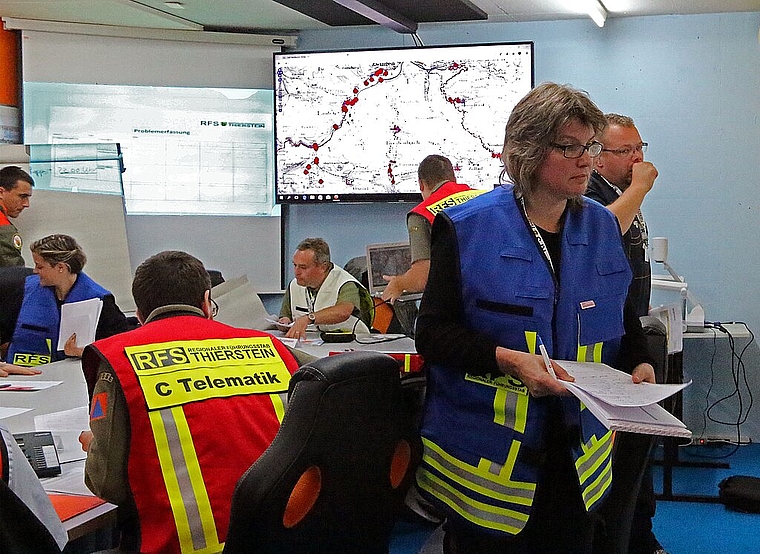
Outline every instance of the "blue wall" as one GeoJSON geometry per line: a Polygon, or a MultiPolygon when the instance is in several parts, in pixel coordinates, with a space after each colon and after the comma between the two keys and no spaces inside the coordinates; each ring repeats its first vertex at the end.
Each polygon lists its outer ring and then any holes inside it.
{"type": "MultiPolygon", "coordinates": [[[[535,43],[536,82],[551,81],[567,83],[586,90],[603,111],[615,111],[633,116],[644,140],[651,144],[646,157],[657,166],[660,175],[642,207],[652,236],[669,237],[671,266],[686,277],[694,294],[704,303],[707,320],[744,320],[757,332],[760,328],[760,257],[757,253],[760,228],[760,44],[758,40],[760,12],[736,14],[650,17],[610,19],[602,30],[587,20],[521,23],[423,24],[418,32],[425,45],[480,43],[529,40],[535,43]]],[[[335,261],[341,264],[353,256],[362,255],[366,243],[405,240],[405,214],[410,204],[346,205],[291,206],[284,238],[286,264],[297,242],[307,236],[323,236],[331,245],[335,261]]],[[[413,46],[411,38],[380,28],[352,28],[301,32],[298,45],[301,50],[413,46]]]]}

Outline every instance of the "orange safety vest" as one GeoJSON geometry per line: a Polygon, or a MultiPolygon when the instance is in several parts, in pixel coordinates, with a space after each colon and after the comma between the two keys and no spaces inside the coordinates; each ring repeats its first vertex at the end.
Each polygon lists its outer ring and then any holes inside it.
{"type": "Polygon", "coordinates": [[[449,181],[442,185],[432,193],[429,197],[412,209],[410,213],[416,213],[426,218],[432,224],[435,215],[446,208],[463,203],[472,198],[484,192],[483,190],[472,189],[467,185],[449,181]]]}
{"type": "Polygon", "coordinates": [[[285,399],[291,374],[298,368],[298,362],[279,340],[263,332],[235,328],[197,316],[183,315],[153,321],[136,330],[95,342],[93,346],[111,365],[125,395],[130,423],[128,479],[139,517],[140,551],[146,553],[208,553],[221,551],[226,538],[232,494],[238,480],[272,442],[284,415],[285,399]]]}

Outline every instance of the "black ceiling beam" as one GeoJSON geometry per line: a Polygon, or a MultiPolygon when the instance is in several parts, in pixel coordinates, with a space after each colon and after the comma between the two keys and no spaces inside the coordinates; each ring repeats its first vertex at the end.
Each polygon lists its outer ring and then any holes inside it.
{"type": "Polygon", "coordinates": [[[416,33],[418,27],[418,23],[393,10],[381,2],[374,0],[333,0],[334,2],[351,10],[387,28],[389,28],[397,32],[411,34],[416,33]]]}
{"type": "Polygon", "coordinates": [[[488,18],[487,14],[468,0],[416,0],[412,2],[407,0],[273,0],[276,2],[331,26],[346,26],[380,24],[402,33],[416,33],[418,23],[437,22],[450,22],[484,20],[488,18]]]}
{"type": "Polygon", "coordinates": [[[331,0],[273,0],[277,3],[283,5],[328,25],[335,26],[370,25],[374,22],[346,8],[335,3],[331,0]]]}
{"type": "Polygon", "coordinates": [[[443,22],[483,21],[488,19],[488,14],[467,0],[381,0],[387,7],[418,23],[443,22]]]}

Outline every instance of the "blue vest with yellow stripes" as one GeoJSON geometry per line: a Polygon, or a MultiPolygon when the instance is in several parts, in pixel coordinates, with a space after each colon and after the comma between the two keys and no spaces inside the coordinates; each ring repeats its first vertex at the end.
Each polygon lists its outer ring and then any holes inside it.
{"type": "MultiPolygon", "coordinates": [[[[540,335],[552,358],[615,363],[623,330],[623,308],[631,275],[615,217],[599,204],[586,200],[582,209],[568,211],[561,236],[559,287],[509,186],[499,188],[445,212],[454,225],[460,256],[462,292],[466,325],[490,335],[502,347],[536,353],[536,338],[540,335]]],[[[490,533],[514,535],[522,531],[529,518],[538,476],[547,411],[556,398],[532,398],[522,382],[508,375],[473,375],[443,366],[432,366],[428,376],[427,401],[422,432],[424,453],[417,479],[421,488],[441,503],[451,518],[464,520],[490,533]]],[[[571,448],[585,506],[592,510],[605,495],[611,483],[611,433],[572,396],[560,399],[565,427],[580,440],[571,448]]]]}
{"type": "MultiPolygon", "coordinates": [[[[34,366],[64,359],[65,354],[57,349],[60,321],[61,316],[55,295],[54,288],[41,286],[38,275],[34,274],[26,278],[23,301],[7,356],[7,362],[23,366],[34,366]]],[[[65,304],[95,298],[102,298],[111,293],[81,271],[66,298],[65,304]]]]}

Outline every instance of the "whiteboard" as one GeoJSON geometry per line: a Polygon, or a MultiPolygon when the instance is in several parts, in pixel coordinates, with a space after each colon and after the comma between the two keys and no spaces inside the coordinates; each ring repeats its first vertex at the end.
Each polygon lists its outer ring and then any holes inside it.
{"type": "Polygon", "coordinates": [[[14,222],[24,241],[23,256],[28,267],[34,267],[29,247],[34,241],[52,234],[66,234],[75,238],[87,256],[84,272],[114,294],[118,306],[126,313],[135,309],[131,293],[131,270],[125,220],[123,197],[117,195],[65,192],[35,189],[30,204],[14,222]]]}

